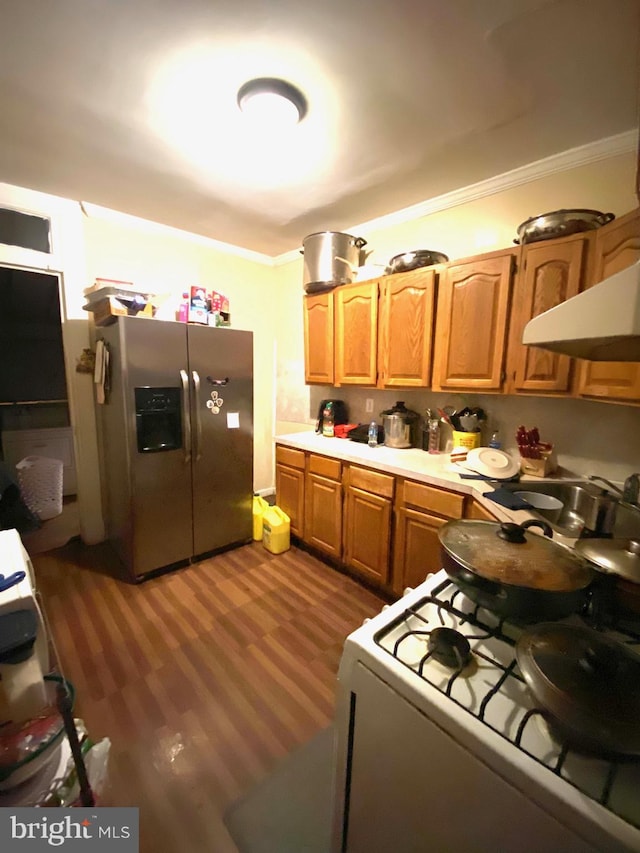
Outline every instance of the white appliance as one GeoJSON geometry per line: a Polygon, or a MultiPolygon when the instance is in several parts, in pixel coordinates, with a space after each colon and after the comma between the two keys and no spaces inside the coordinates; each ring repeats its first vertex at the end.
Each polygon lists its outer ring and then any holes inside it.
{"type": "Polygon", "coordinates": [[[32,564],[17,531],[12,529],[0,532],[0,572],[6,579],[17,572],[25,571],[24,579],[0,593],[0,617],[23,609],[35,612],[38,627],[32,654],[29,659],[19,664],[0,664],[0,724],[10,720],[27,719],[36,714],[47,702],[43,677],[50,669],[50,658],[46,626],[37,600],[35,575],[32,564]]]}
{"type": "Polygon", "coordinates": [[[595,361],[640,361],[640,260],[601,282],[530,320],[524,328],[522,343],[539,347],[559,353],[595,361]]]}
{"type": "MultiPolygon", "coordinates": [[[[336,717],[336,769],[332,850],[336,853],[425,853],[530,853],[626,853],[640,850],[640,763],[618,763],[579,754],[556,743],[517,669],[514,644],[521,629],[474,605],[441,570],[351,634],[346,641],[339,671],[336,717]],[[467,637],[472,653],[470,664],[449,668],[434,660],[426,648],[430,631],[441,626],[456,629],[467,637]]],[[[607,630],[608,634],[640,647],[640,633],[607,630]]]]}

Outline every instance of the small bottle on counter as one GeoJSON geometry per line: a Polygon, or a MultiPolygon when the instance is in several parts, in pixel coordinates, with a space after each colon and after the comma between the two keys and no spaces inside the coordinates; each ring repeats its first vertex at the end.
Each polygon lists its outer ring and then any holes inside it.
{"type": "Polygon", "coordinates": [[[378,444],[378,428],[377,424],[375,420],[372,420],[369,426],[368,433],[368,447],[376,447],[378,444]]]}
{"type": "Polygon", "coordinates": [[[335,436],[333,402],[327,402],[323,411],[322,435],[328,437],[333,437],[335,436]]]}
{"type": "Polygon", "coordinates": [[[428,422],[428,452],[432,454],[440,453],[440,424],[438,418],[429,417],[428,422]]]}
{"type": "Polygon", "coordinates": [[[492,434],[491,438],[489,442],[489,447],[495,449],[501,449],[501,442],[499,432],[498,430],[494,430],[492,434]]]}

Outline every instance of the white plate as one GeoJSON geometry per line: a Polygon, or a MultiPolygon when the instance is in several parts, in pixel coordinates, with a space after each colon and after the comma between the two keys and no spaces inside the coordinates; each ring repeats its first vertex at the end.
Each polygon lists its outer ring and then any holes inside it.
{"type": "Polygon", "coordinates": [[[519,470],[520,466],[518,461],[513,460],[509,454],[500,450],[487,447],[470,449],[464,464],[468,467],[486,476],[503,479],[513,477],[519,470]]]}

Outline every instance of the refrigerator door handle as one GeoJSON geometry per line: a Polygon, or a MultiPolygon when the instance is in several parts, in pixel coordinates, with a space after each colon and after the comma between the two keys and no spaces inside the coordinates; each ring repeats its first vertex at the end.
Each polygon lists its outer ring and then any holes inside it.
{"type": "Polygon", "coordinates": [[[200,388],[200,378],[197,371],[192,371],[192,375],[195,394],[194,395],[194,407],[196,415],[196,433],[195,456],[195,460],[198,461],[201,457],[202,423],[201,425],[200,406],[199,400],[200,388]]]}
{"type": "Polygon", "coordinates": [[[192,441],[191,430],[191,420],[189,410],[189,391],[188,374],[184,369],[180,369],[180,377],[183,391],[182,398],[184,431],[185,435],[184,444],[184,460],[185,464],[189,463],[191,459],[191,445],[192,441]]]}

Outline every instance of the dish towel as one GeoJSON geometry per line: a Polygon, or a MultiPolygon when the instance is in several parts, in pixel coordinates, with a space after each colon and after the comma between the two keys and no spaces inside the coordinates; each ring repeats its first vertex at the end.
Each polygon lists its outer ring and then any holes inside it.
{"type": "Polygon", "coordinates": [[[507,489],[499,488],[493,492],[484,494],[483,497],[493,501],[506,508],[513,510],[531,509],[532,507],[530,503],[511,492],[507,489]]]}

